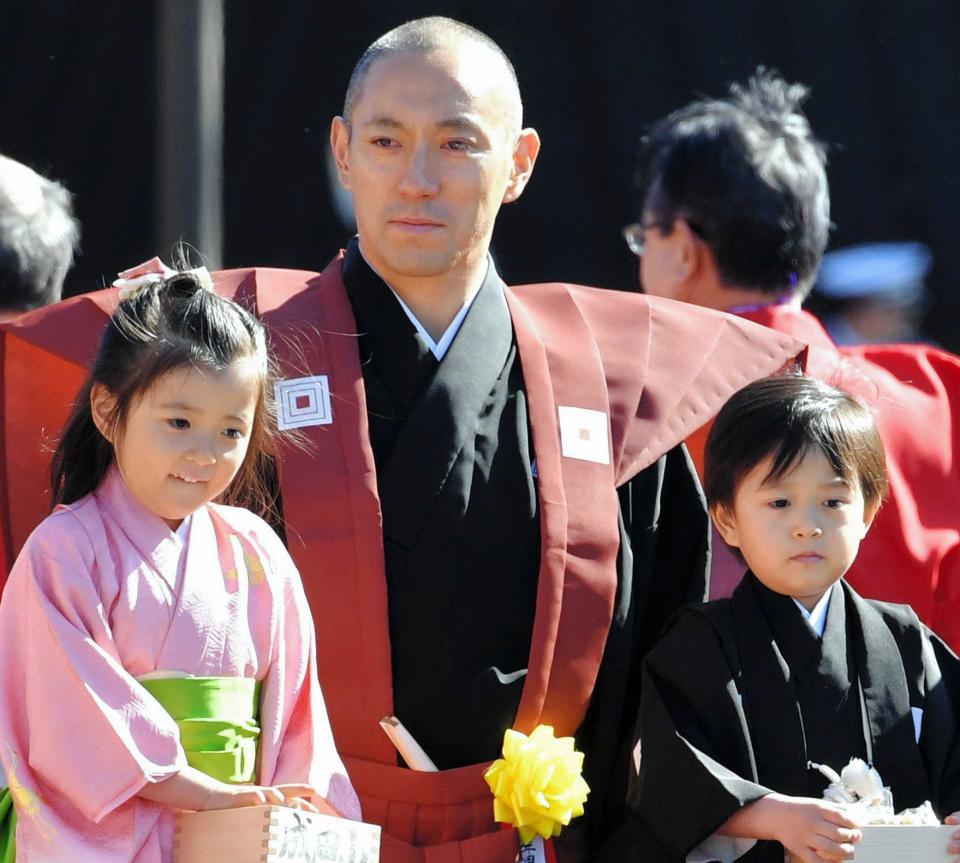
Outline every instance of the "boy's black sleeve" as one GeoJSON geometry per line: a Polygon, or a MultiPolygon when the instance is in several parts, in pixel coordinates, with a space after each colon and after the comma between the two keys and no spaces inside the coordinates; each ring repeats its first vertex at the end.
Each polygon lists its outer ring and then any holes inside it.
{"type": "Polygon", "coordinates": [[[626,813],[625,802],[632,769],[630,756],[640,703],[642,660],[652,645],[661,637],[666,621],[675,616],[683,605],[703,599],[708,569],[708,515],[700,486],[685,448],[680,444],[618,489],[621,544],[618,565],[618,588],[608,638],[589,710],[576,736],[578,746],[585,754],[584,775],[591,789],[584,818],[576,820],[560,837],[561,844],[575,832],[586,835],[592,861],[596,859],[597,849],[606,843],[626,813]]]}
{"type": "Polygon", "coordinates": [[[731,670],[717,628],[698,610],[685,611],[659,645],[650,653],[644,667],[639,726],[639,772],[634,771],[629,796],[630,818],[620,828],[609,849],[619,846],[623,860],[681,860],[743,806],[771,792],[748,778],[755,775],[747,728],[731,670]]]}
{"type": "Polygon", "coordinates": [[[941,818],[960,810],[960,659],[943,641],[922,624],[922,653],[924,696],[924,709],[919,743],[934,797],[933,806],[941,818]]]}

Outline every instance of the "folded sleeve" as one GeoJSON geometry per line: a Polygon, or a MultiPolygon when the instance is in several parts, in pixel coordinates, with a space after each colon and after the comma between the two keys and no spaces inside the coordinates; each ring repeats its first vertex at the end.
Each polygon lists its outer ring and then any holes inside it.
{"type": "Polygon", "coordinates": [[[755,775],[745,720],[734,681],[715,628],[699,613],[687,611],[647,659],[644,669],[639,730],[639,769],[630,793],[631,807],[672,860],[683,860],[739,809],[771,791],[746,777],[755,775]]]}
{"type": "Polygon", "coordinates": [[[261,709],[262,742],[260,783],[309,782],[345,817],[360,820],[359,801],[336,748],[317,674],[315,633],[313,621],[298,571],[285,548],[269,527],[263,525],[256,538],[262,554],[268,559],[278,594],[279,618],[277,622],[270,666],[264,681],[261,709]]]}
{"type": "Polygon", "coordinates": [[[98,549],[71,511],[63,511],[48,518],[34,531],[14,565],[0,605],[0,734],[8,779],[54,807],[64,800],[91,821],[99,821],[135,794],[147,783],[159,781],[177,773],[186,764],[175,723],[125,669],[111,634],[110,614],[119,594],[119,574],[101,572],[101,561],[111,559],[107,549],[98,549]]]}
{"type": "Polygon", "coordinates": [[[934,806],[941,818],[960,810],[960,660],[949,646],[924,626],[920,625],[921,629],[923,689],[924,693],[923,709],[918,742],[930,782],[934,806]]]}

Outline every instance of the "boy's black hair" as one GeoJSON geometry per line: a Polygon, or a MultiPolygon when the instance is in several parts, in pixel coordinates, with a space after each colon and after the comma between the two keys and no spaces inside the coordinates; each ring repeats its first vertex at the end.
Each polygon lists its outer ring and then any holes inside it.
{"type": "Polygon", "coordinates": [[[758,381],[735,393],[722,408],[708,436],[705,460],[705,490],[709,507],[723,506],[731,509],[737,488],[746,475],[768,457],[773,461],[766,480],[777,479],[788,473],[811,447],[818,447],[842,479],[860,488],[867,510],[878,508],[887,490],[887,476],[882,442],[870,411],[846,392],[796,372],[758,381]]]}

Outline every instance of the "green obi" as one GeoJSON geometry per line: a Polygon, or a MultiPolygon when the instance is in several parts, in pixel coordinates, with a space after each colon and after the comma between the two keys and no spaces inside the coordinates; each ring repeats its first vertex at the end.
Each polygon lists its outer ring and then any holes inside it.
{"type": "MultiPolygon", "coordinates": [[[[214,678],[170,677],[138,681],[160,703],[177,723],[188,764],[214,778],[228,783],[253,783],[256,777],[260,683],[252,678],[214,678]]],[[[0,863],[15,863],[15,836],[16,818],[10,789],[0,787],[0,863]]]]}
{"type": "Polygon", "coordinates": [[[220,781],[245,784],[255,782],[257,758],[260,682],[250,678],[200,677],[171,677],[140,680],[141,684],[167,711],[178,725],[181,743],[189,765],[220,781]]]}
{"type": "Polygon", "coordinates": [[[16,818],[13,806],[12,796],[8,788],[0,788],[0,863],[15,863],[16,856],[14,839],[15,838],[16,818]]]}

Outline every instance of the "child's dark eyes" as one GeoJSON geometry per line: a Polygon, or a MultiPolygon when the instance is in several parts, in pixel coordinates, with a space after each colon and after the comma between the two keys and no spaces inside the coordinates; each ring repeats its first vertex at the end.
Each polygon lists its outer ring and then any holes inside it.
{"type": "Polygon", "coordinates": [[[847,502],[843,499],[829,499],[824,503],[828,508],[837,509],[844,505],[847,502]]]}
{"type": "Polygon", "coordinates": [[[229,428],[224,431],[225,436],[231,439],[242,439],[244,435],[242,430],[234,428],[229,428]]]}
{"type": "Polygon", "coordinates": [[[776,499],[770,502],[770,507],[777,509],[782,509],[786,508],[790,505],[788,499],[776,499]]]}
{"type": "Polygon", "coordinates": [[[173,428],[181,430],[189,428],[190,424],[188,420],[181,418],[173,418],[168,420],[168,424],[173,428]]]}

